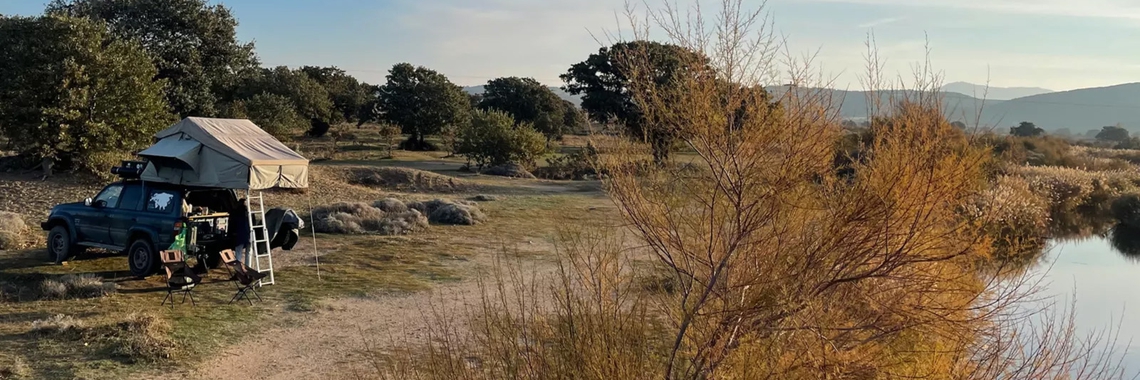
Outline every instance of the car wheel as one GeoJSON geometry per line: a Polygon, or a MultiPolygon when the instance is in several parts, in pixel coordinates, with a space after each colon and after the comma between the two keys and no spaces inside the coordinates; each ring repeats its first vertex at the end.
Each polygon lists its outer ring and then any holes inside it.
{"type": "Polygon", "coordinates": [[[53,262],[59,264],[66,260],[74,254],[76,250],[74,246],[67,227],[63,226],[55,226],[49,231],[47,242],[47,252],[48,260],[53,262]]]}
{"type": "Polygon", "coordinates": [[[210,269],[216,269],[220,267],[222,262],[222,259],[219,252],[210,252],[207,256],[205,261],[205,265],[210,269]]]}
{"type": "Polygon", "coordinates": [[[155,273],[160,269],[159,259],[152,245],[148,239],[138,239],[132,242],[128,249],[128,258],[131,274],[137,277],[145,277],[155,273]]]}

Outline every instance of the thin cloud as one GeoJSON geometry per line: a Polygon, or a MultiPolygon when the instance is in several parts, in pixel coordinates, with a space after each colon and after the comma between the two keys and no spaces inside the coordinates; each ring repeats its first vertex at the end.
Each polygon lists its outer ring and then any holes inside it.
{"type": "Polygon", "coordinates": [[[889,17],[875,20],[861,24],[857,25],[858,28],[871,28],[884,25],[894,23],[902,20],[905,18],[897,17],[889,17]]]}
{"type": "Polygon", "coordinates": [[[1104,18],[1140,20],[1140,4],[1131,1],[1119,0],[1088,0],[1082,1],[1060,0],[927,0],[920,1],[908,0],[809,0],[817,2],[844,3],[874,5],[928,7],[962,9],[1015,14],[1048,15],[1093,18],[1104,18]]]}

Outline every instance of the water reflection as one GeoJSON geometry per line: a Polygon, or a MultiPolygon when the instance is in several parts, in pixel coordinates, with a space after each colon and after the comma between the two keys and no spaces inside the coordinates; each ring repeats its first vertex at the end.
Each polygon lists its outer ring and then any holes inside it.
{"type": "Polygon", "coordinates": [[[1140,287],[1140,228],[1116,223],[1114,218],[1106,216],[1073,216],[1055,218],[1049,231],[1050,239],[1028,262],[1021,273],[1041,277],[1043,288],[1040,295],[1050,297],[1062,311],[1074,311],[1078,335],[1108,331],[1118,337],[1117,345],[1109,348],[1117,355],[1127,352],[1122,361],[1127,376],[1140,375],[1140,329],[1140,325],[1126,322],[1137,320],[1135,308],[1140,302],[1140,292],[1121,292],[1120,289],[1132,289],[1140,287]],[[1075,310],[1066,310],[1069,305],[1075,306],[1075,310]]]}
{"type": "Polygon", "coordinates": [[[1109,234],[1109,239],[1113,247],[1121,254],[1131,261],[1140,263],[1140,228],[1138,228],[1123,224],[1118,224],[1112,228],[1109,234]]]}

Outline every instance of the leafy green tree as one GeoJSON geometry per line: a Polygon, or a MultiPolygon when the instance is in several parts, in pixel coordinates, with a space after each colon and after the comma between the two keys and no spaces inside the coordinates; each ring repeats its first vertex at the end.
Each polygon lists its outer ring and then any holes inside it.
{"type": "Polygon", "coordinates": [[[250,99],[254,96],[265,93],[277,95],[288,99],[293,105],[298,115],[306,119],[314,119],[337,123],[342,121],[338,112],[334,111],[334,105],[329,93],[319,82],[300,70],[292,70],[284,66],[261,69],[258,74],[247,77],[237,94],[239,99],[250,99]]]}
{"type": "Polygon", "coordinates": [[[210,5],[208,0],[53,0],[47,7],[48,14],[67,15],[105,21],[114,35],[120,38],[138,41],[144,50],[150,54],[157,69],[157,78],[166,80],[165,97],[179,116],[216,116],[218,100],[228,100],[225,95],[238,83],[238,79],[258,66],[253,43],[237,42],[236,33],[237,22],[229,9],[221,5],[210,5]]]}
{"type": "Polygon", "coordinates": [[[278,139],[284,139],[292,137],[309,126],[307,120],[298,113],[292,101],[284,96],[265,92],[254,96],[243,102],[247,118],[278,139]]]}
{"type": "Polygon", "coordinates": [[[155,78],[156,70],[146,53],[137,43],[113,38],[102,23],[86,19],[57,16],[44,16],[33,18],[8,18],[0,23],[0,46],[4,47],[0,62],[0,129],[13,148],[29,158],[62,164],[67,167],[87,169],[100,174],[110,161],[150,144],[153,134],[174,121],[162,96],[164,82],[155,78]]]}
{"type": "Polygon", "coordinates": [[[533,166],[536,159],[546,152],[546,138],[528,123],[516,124],[509,114],[495,110],[477,110],[473,112],[471,122],[459,130],[456,153],[466,157],[480,168],[515,162],[527,166],[533,166]]]}
{"type": "Polygon", "coordinates": [[[369,84],[360,82],[355,78],[349,75],[345,71],[335,67],[324,67],[304,66],[300,70],[318,83],[328,92],[335,114],[330,122],[356,122],[361,109],[369,102],[368,92],[369,84]]]}
{"type": "Polygon", "coordinates": [[[1104,126],[1100,132],[1096,134],[1096,139],[1104,141],[1121,142],[1127,141],[1129,138],[1129,132],[1125,129],[1119,126],[1104,126]]]}
{"type": "Polygon", "coordinates": [[[582,108],[589,113],[590,118],[599,123],[619,122],[635,137],[652,144],[655,160],[660,163],[668,159],[669,152],[676,138],[676,132],[673,127],[664,125],[649,125],[632,97],[629,87],[634,72],[627,63],[634,56],[645,56],[653,68],[651,81],[666,85],[680,75],[687,75],[692,67],[707,67],[708,59],[698,52],[694,52],[678,46],[649,41],[620,42],[610,47],[601,48],[598,53],[590,55],[585,61],[574,64],[560,77],[566,84],[563,89],[574,95],[583,95],[582,108]]]}
{"type": "Polygon", "coordinates": [[[1011,128],[1010,135],[1022,137],[1035,137],[1043,135],[1045,132],[1043,129],[1036,127],[1034,123],[1026,121],[1023,121],[1016,127],[1011,128]]]}
{"type": "Polygon", "coordinates": [[[563,129],[564,133],[571,133],[585,130],[588,125],[588,121],[584,112],[577,107],[573,102],[566,100],[562,100],[563,112],[563,129]]]}
{"type": "Polygon", "coordinates": [[[462,88],[450,82],[444,75],[423,67],[415,67],[407,63],[395,64],[387,76],[387,82],[379,88],[378,101],[381,119],[401,127],[402,132],[411,136],[402,146],[408,150],[434,150],[433,146],[425,141],[425,136],[437,134],[444,127],[449,125],[462,127],[468,123],[470,118],[470,100],[462,88]]]}
{"type": "Polygon", "coordinates": [[[561,99],[547,87],[531,78],[506,77],[490,80],[484,88],[483,98],[479,108],[499,110],[511,115],[517,124],[528,123],[546,136],[548,141],[562,136],[565,125],[565,109],[561,99]]]}

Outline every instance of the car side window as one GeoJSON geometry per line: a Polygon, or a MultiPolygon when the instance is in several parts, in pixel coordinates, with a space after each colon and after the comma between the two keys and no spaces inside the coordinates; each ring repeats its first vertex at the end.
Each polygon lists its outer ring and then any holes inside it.
{"type": "Polygon", "coordinates": [[[146,210],[150,212],[166,213],[179,208],[180,198],[176,191],[154,189],[150,191],[146,203],[146,210]]]}
{"type": "Polygon", "coordinates": [[[106,187],[95,199],[95,203],[99,203],[101,201],[105,202],[105,207],[117,207],[118,202],[123,189],[123,184],[113,184],[106,187]]]}
{"type": "Polygon", "coordinates": [[[128,210],[138,210],[142,199],[142,194],[143,190],[141,184],[137,183],[131,183],[124,186],[120,199],[119,209],[128,210]]]}

